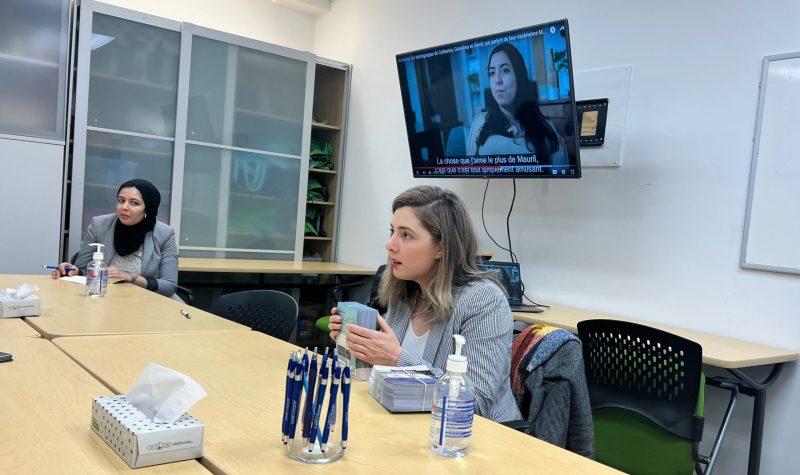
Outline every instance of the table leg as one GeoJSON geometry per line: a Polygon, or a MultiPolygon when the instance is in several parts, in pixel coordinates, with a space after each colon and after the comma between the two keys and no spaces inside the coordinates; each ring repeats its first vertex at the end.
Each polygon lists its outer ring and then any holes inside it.
{"type": "Polygon", "coordinates": [[[728,369],[728,371],[738,378],[743,383],[742,393],[749,395],[754,397],[754,404],[751,429],[751,434],[748,464],[748,475],[758,475],[760,468],[760,463],[763,435],[763,429],[765,416],[766,396],[767,389],[772,385],[779,375],[783,367],[783,363],[779,363],[774,365],[769,375],[761,382],[755,380],[749,376],[740,369],[728,369]]]}

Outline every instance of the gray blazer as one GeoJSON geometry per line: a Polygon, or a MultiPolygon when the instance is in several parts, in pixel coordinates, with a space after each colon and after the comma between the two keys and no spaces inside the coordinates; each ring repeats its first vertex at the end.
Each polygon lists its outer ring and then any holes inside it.
{"type": "MultiPolygon", "coordinates": [[[[143,245],[142,265],[141,276],[156,278],[158,284],[157,293],[170,297],[175,293],[178,276],[178,256],[174,230],[166,224],[157,221],[154,229],[146,234],[143,245]]],[[[75,264],[79,267],[82,273],[86,275],[87,267],[91,260],[95,248],[88,244],[94,243],[103,243],[104,263],[109,264],[116,253],[114,247],[114,230],[117,220],[117,215],[113,213],[94,217],[89,225],[85,235],[75,264]]]]}
{"type": "MultiPolygon", "coordinates": [[[[434,324],[430,329],[422,360],[401,349],[398,366],[426,365],[437,377],[443,374],[446,366],[447,356],[453,353],[455,343],[451,335],[460,334],[467,340],[461,352],[468,358],[467,376],[476,387],[476,414],[500,422],[522,419],[522,417],[511,391],[510,382],[511,351],[513,327],[513,317],[503,292],[489,280],[479,280],[467,284],[455,297],[453,314],[447,321],[434,324]]],[[[409,325],[412,309],[403,302],[389,305],[385,318],[401,342],[409,325]]]]}

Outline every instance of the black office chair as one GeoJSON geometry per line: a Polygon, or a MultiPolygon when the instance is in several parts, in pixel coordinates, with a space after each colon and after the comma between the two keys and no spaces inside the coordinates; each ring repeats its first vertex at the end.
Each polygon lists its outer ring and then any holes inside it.
{"type": "Polygon", "coordinates": [[[623,321],[598,319],[578,322],[578,331],[582,345],[595,429],[596,460],[632,474],[670,474],[711,473],[739,388],[733,384],[718,385],[731,391],[731,402],[709,457],[698,454],[698,445],[703,433],[703,411],[705,378],[702,372],[702,347],[695,342],[655,328],[623,321]]]}
{"type": "MultiPolygon", "coordinates": [[[[378,302],[378,297],[382,275],[385,271],[387,265],[383,264],[377,268],[370,290],[369,299],[365,304],[370,307],[376,309],[380,314],[384,314],[387,309],[378,302]]],[[[331,289],[330,300],[335,303],[340,302],[343,298],[343,291],[348,288],[356,286],[362,285],[362,280],[351,282],[337,285],[331,289]]],[[[316,328],[321,332],[325,333],[329,333],[329,316],[325,316],[318,319],[315,324],[316,328]]]]}
{"type": "MultiPolygon", "coordinates": [[[[378,301],[378,296],[380,288],[381,280],[386,268],[385,263],[377,268],[374,278],[373,278],[368,300],[365,304],[370,307],[374,308],[382,314],[386,312],[386,307],[382,306],[378,301]]],[[[342,294],[344,289],[355,286],[361,285],[362,281],[356,281],[356,282],[341,284],[332,288],[331,293],[332,300],[336,302],[341,301],[343,297],[342,294]]]]}
{"type": "Polygon", "coordinates": [[[299,309],[296,301],[289,295],[282,292],[271,290],[251,290],[227,294],[220,297],[213,306],[212,313],[250,327],[254,330],[287,341],[292,341],[296,329],[299,309]]]}

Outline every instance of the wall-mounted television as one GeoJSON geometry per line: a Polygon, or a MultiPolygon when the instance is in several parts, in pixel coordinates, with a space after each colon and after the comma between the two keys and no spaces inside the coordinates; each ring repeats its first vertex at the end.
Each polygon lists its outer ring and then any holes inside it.
{"type": "Polygon", "coordinates": [[[420,178],[451,177],[506,178],[579,178],[581,173],[568,22],[564,19],[547,23],[396,55],[413,176],[420,178]]]}

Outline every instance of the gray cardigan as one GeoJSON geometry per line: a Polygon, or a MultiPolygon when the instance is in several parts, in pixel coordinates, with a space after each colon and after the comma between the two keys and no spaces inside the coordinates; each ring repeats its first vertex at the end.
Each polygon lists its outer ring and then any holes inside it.
{"type": "MultiPolygon", "coordinates": [[[[170,297],[175,293],[178,276],[178,256],[174,230],[166,224],[157,221],[154,229],[146,234],[143,245],[142,266],[141,275],[145,277],[151,277],[156,279],[158,283],[157,293],[170,297]]],[[[86,275],[86,269],[91,260],[95,248],[88,244],[94,243],[103,243],[104,262],[108,265],[116,253],[114,246],[114,229],[118,218],[116,214],[108,214],[94,217],[91,222],[84,236],[76,262],[82,273],[86,275]]]]}
{"type": "MultiPolygon", "coordinates": [[[[567,341],[544,362],[533,369],[530,364],[523,373],[525,389],[530,396],[530,403],[527,409],[529,426],[526,433],[553,444],[589,458],[594,458],[594,435],[591,405],[585,375],[581,342],[576,338],[567,341]]],[[[531,351],[536,352],[538,346],[531,351]]]]}
{"type": "MultiPolygon", "coordinates": [[[[425,365],[437,376],[443,375],[448,356],[454,352],[453,334],[460,334],[467,340],[461,352],[468,358],[467,376],[476,387],[476,414],[500,422],[522,419],[511,391],[510,380],[511,351],[513,327],[513,318],[506,298],[501,290],[489,280],[478,280],[468,284],[455,295],[454,312],[447,321],[433,324],[429,333],[422,360],[402,350],[397,365],[402,366],[425,365]]],[[[405,335],[410,319],[412,309],[404,303],[390,304],[385,317],[400,341],[405,335]]]]}

